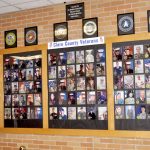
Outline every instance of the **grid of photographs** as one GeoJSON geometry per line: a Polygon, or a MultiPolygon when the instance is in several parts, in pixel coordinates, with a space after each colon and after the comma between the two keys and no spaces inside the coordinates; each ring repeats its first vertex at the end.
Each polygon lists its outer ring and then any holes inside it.
{"type": "Polygon", "coordinates": [[[107,104],[106,81],[106,57],[105,48],[96,48],[82,47],[75,50],[74,48],[70,48],[63,50],[50,50],[48,56],[48,73],[49,81],[48,79],[49,99],[49,120],[79,120],[107,120],[107,104]]]}
{"type": "Polygon", "coordinates": [[[42,119],[42,98],[41,77],[41,54],[39,54],[33,55],[31,52],[29,53],[14,54],[8,55],[4,55],[4,119],[7,120],[17,120],[42,119]]]}
{"type": "MultiPolygon", "coordinates": [[[[115,114],[115,119],[118,120],[131,120],[135,121],[146,120],[150,119],[150,44],[143,44],[142,42],[138,43],[131,42],[131,45],[130,43],[124,44],[117,46],[117,43],[113,48],[113,61],[114,83],[114,94],[115,114]]],[[[132,126],[131,123],[130,126],[132,126]]]]}

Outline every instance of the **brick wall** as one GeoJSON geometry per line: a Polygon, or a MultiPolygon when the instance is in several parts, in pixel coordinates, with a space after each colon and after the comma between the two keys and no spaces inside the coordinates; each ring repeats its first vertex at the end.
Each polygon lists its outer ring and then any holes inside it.
{"type": "MultiPolygon", "coordinates": [[[[27,150],[44,150],[48,149],[53,150],[128,150],[150,150],[150,139],[130,138],[116,138],[90,137],[65,136],[31,135],[9,134],[0,134],[0,150],[18,150],[19,145],[25,145],[27,148],[27,150]]],[[[99,21],[98,23],[99,27],[99,35],[110,36],[117,36],[117,28],[116,24],[117,20],[117,14],[131,12],[135,12],[135,32],[140,33],[147,32],[147,10],[150,9],[150,0],[84,0],[85,4],[85,18],[98,17],[99,21]]],[[[38,26],[39,40],[39,44],[44,44],[48,42],[53,40],[53,23],[64,22],[65,20],[65,5],[58,5],[39,8],[10,14],[0,15],[0,49],[4,49],[4,30],[17,29],[18,33],[18,46],[24,46],[24,28],[32,26],[38,26]]],[[[74,20],[68,22],[69,28],[69,39],[75,39],[82,38],[82,20],[74,20]]],[[[80,0],[75,2],[81,2],[80,0]]]]}

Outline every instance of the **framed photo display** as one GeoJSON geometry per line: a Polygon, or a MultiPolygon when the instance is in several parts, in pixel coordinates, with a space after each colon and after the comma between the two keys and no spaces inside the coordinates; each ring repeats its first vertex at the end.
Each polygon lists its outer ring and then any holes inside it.
{"type": "Polygon", "coordinates": [[[147,15],[148,27],[148,32],[150,32],[150,10],[147,11],[147,15]]]}
{"type": "Polygon", "coordinates": [[[82,33],[83,31],[82,35],[83,33],[83,38],[84,38],[98,37],[98,18],[90,18],[88,19],[83,19],[82,22],[82,33]]]}
{"type": "Polygon", "coordinates": [[[9,48],[13,48],[17,47],[17,30],[8,30],[10,31],[5,31],[4,33],[4,37],[5,39],[4,38],[5,44],[5,49],[9,48]]]}
{"type": "Polygon", "coordinates": [[[42,69],[41,58],[41,54],[40,50],[35,52],[29,52],[12,54],[4,55],[4,125],[5,127],[24,128],[42,128],[43,125],[42,120],[43,116],[42,107],[42,84],[41,79],[42,81],[41,74],[42,69]]]}
{"type": "Polygon", "coordinates": [[[54,128],[87,129],[104,129],[104,130],[108,129],[107,108],[106,75],[106,56],[105,45],[101,45],[85,46],[80,47],[66,48],[52,50],[52,49],[48,51],[48,74],[49,80],[48,79],[49,102],[49,128],[54,128]]]}
{"type": "Polygon", "coordinates": [[[53,25],[53,30],[54,38],[54,42],[61,41],[69,40],[68,39],[68,22],[64,22],[60,23],[57,23],[53,25]]]}
{"type": "Polygon", "coordinates": [[[150,130],[150,125],[149,127],[150,121],[150,75],[150,43],[149,39],[144,41],[136,41],[117,43],[113,43],[113,67],[114,77],[113,75],[114,81],[114,89],[115,119],[115,128],[118,130],[150,130]]]}
{"type": "Polygon", "coordinates": [[[29,27],[24,29],[24,38],[25,46],[37,45],[38,43],[38,31],[37,26],[33,26],[35,27],[29,27]]]}
{"type": "Polygon", "coordinates": [[[123,35],[134,34],[135,33],[134,18],[134,13],[128,13],[124,14],[118,14],[117,17],[117,21],[118,35],[123,35]]]}

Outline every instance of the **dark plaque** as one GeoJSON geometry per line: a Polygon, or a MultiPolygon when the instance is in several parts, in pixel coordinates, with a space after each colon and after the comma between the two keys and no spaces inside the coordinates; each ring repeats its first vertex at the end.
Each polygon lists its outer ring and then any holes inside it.
{"type": "Polygon", "coordinates": [[[82,28],[83,32],[83,38],[87,38],[96,37],[98,36],[98,18],[90,18],[88,19],[83,19],[82,26],[83,30],[82,28]]]}
{"type": "Polygon", "coordinates": [[[24,29],[24,34],[25,40],[24,38],[25,44],[25,46],[37,45],[38,43],[37,27],[36,25],[35,27],[31,27],[27,28],[24,29]]]}
{"type": "Polygon", "coordinates": [[[7,49],[8,48],[12,48],[17,47],[17,30],[8,30],[10,31],[5,31],[4,35],[5,34],[4,38],[5,36],[5,48],[7,49]]]}
{"type": "Polygon", "coordinates": [[[124,14],[121,14],[117,15],[117,19],[118,31],[118,35],[122,35],[133,34],[135,33],[135,31],[134,27],[135,29],[134,24],[134,13],[128,13],[124,14]]]}
{"type": "Polygon", "coordinates": [[[67,22],[69,20],[81,19],[84,18],[84,3],[75,3],[77,4],[66,5],[66,18],[67,22]]]}
{"type": "Polygon", "coordinates": [[[66,22],[61,22],[63,23],[58,23],[54,24],[54,40],[55,42],[59,41],[63,41],[68,40],[68,23],[66,22]]]}
{"type": "Polygon", "coordinates": [[[150,10],[148,10],[147,13],[148,25],[148,32],[150,32],[150,10]]]}

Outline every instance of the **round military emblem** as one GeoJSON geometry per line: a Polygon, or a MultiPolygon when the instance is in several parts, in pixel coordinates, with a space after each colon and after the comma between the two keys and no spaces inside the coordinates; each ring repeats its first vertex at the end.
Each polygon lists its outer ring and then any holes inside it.
{"type": "Polygon", "coordinates": [[[34,43],[36,40],[36,32],[33,30],[29,30],[28,32],[27,30],[26,37],[26,42],[32,44],[30,43],[34,43]]]}
{"type": "Polygon", "coordinates": [[[57,26],[56,26],[55,30],[54,34],[55,32],[55,37],[58,39],[64,39],[67,35],[67,29],[65,25],[59,25],[57,26]]]}
{"type": "Polygon", "coordinates": [[[123,32],[128,32],[132,30],[134,25],[133,23],[133,19],[129,16],[125,16],[123,17],[119,20],[118,25],[119,29],[123,32]]]}
{"type": "Polygon", "coordinates": [[[85,34],[90,36],[91,35],[95,34],[95,33],[97,30],[97,26],[95,22],[93,21],[89,21],[85,23],[83,29],[85,34]]]}
{"type": "Polygon", "coordinates": [[[10,32],[6,34],[6,39],[5,37],[6,43],[9,47],[10,46],[14,45],[16,41],[16,37],[15,33],[11,32],[10,32]]]}

